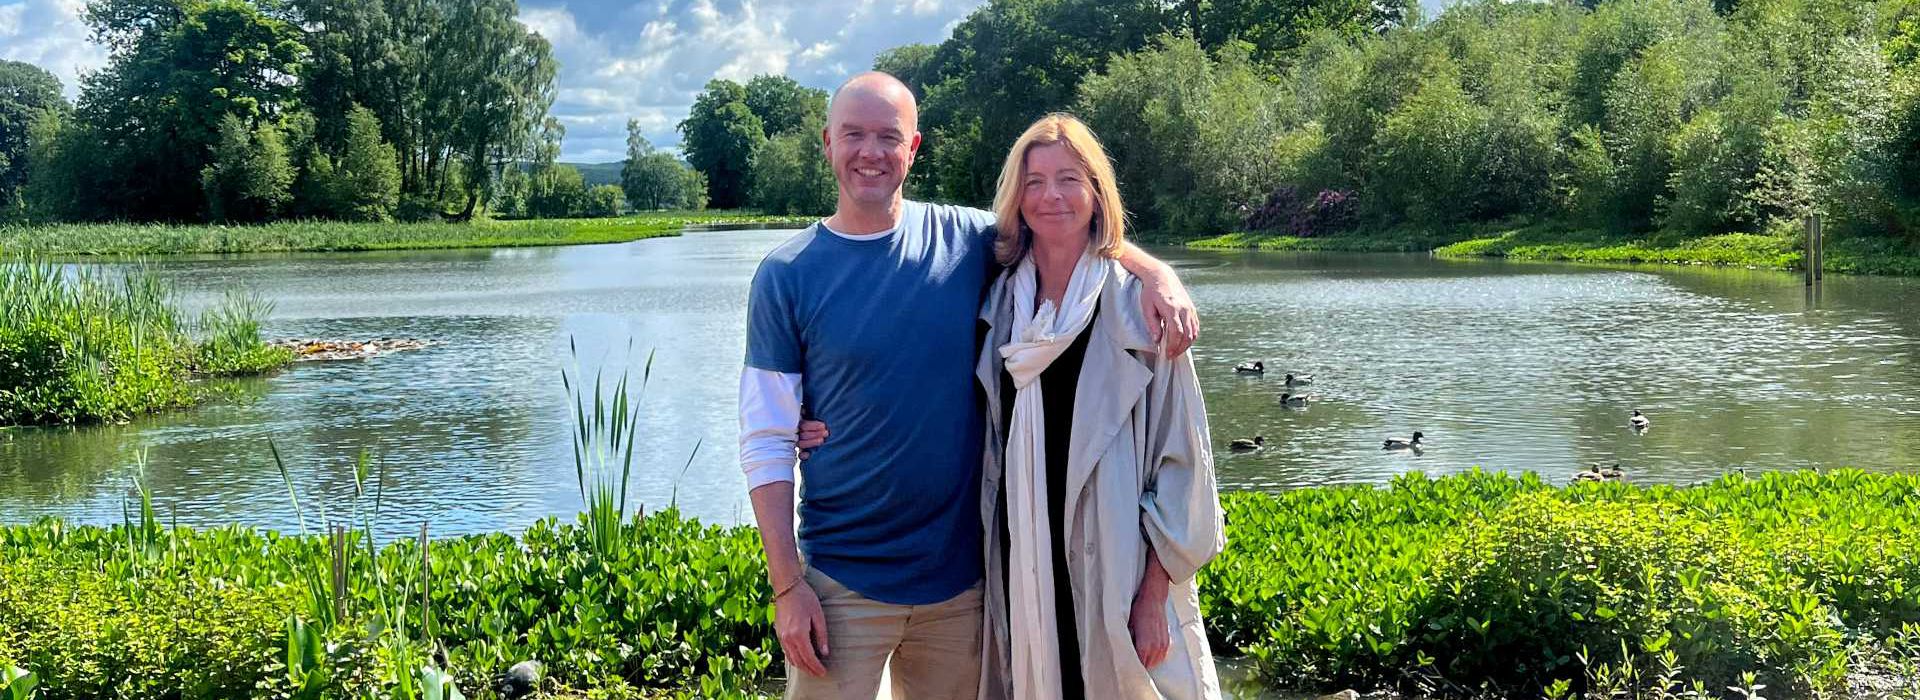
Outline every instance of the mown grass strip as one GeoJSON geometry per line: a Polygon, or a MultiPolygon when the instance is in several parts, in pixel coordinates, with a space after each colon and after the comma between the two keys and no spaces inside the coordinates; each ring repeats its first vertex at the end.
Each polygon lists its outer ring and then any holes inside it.
{"type": "Polygon", "coordinates": [[[735,211],[706,212],[658,212],[616,218],[477,221],[470,223],[363,223],[320,221],[295,221],[245,226],[137,224],[69,224],[0,227],[0,251],[57,256],[95,256],[399,250],[541,246],[613,243],[675,235],[690,225],[742,225],[799,226],[813,221],[805,217],[771,216],[735,211]]]}

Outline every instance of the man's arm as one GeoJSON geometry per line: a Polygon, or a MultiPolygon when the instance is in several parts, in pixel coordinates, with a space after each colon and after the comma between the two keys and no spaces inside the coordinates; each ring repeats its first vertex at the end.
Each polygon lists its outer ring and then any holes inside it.
{"type": "Polygon", "coordinates": [[[1153,342],[1163,344],[1169,357],[1180,357],[1198,337],[1198,323],[1197,312],[1186,289],[1169,265],[1149,255],[1128,241],[1124,243],[1117,257],[1120,265],[1144,283],[1146,292],[1142,298],[1142,308],[1153,342]]]}
{"type": "Polygon", "coordinates": [[[776,631],[788,659],[797,667],[814,676],[827,675],[821,660],[827,653],[826,622],[816,594],[804,580],[804,571],[794,534],[796,427],[801,419],[801,375],[747,367],[742,372],[739,397],[741,427],[740,462],[748,480],[751,501],[766,558],[770,584],[775,594],[776,631]]]}
{"type": "Polygon", "coordinates": [[[802,671],[823,678],[827,673],[822,660],[829,654],[826,620],[817,595],[806,581],[794,536],[794,485],[789,480],[767,484],[751,490],[750,497],[766,555],[769,576],[775,588],[776,633],[788,660],[802,671]]]}

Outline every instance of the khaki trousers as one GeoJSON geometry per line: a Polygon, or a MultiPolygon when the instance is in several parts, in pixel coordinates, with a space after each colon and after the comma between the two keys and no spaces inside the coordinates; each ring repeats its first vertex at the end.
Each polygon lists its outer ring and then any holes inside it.
{"type": "Polygon", "coordinates": [[[872,600],[850,590],[809,566],[805,578],[819,597],[827,623],[828,656],[822,660],[829,674],[818,678],[790,664],[786,664],[787,680],[786,700],[873,700],[879,692],[884,670],[891,673],[891,700],[977,700],[981,666],[982,590],[979,584],[947,601],[926,605],[895,605],[872,600]]]}

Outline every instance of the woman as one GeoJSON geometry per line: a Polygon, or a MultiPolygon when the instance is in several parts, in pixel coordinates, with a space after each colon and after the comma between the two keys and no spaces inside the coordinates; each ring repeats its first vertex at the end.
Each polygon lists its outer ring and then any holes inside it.
{"type": "Polygon", "coordinates": [[[1190,356],[1171,360],[1151,344],[1139,308],[1140,284],[1111,258],[1124,240],[1125,215],[1109,158],[1087,127],[1069,114],[1051,114],[1034,123],[1016,142],[1001,172],[994,208],[1001,226],[995,252],[1007,269],[990,290],[981,315],[990,328],[975,372],[988,398],[990,428],[983,475],[983,520],[987,527],[986,626],[981,697],[1023,700],[1063,698],[1218,698],[1219,690],[1197,604],[1194,576],[1225,544],[1203,402],[1190,356]]]}

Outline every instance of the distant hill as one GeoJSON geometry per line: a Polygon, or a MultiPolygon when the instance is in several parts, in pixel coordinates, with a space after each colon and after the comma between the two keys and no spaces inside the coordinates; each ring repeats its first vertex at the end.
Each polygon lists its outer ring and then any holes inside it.
{"type": "MultiPolygon", "coordinates": [[[[574,167],[581,172],[586,187],[590,188],[599,185],[606,184],[621,185],[621,171],[625,161],[615,161],[604,163],[582,163],[560,162],[556,164],[574,167]]],[[[519,165],[523,171],[530,170],[532,166],[529,162],[521,161],[519,165]]]]}
{"type": "Polygon", "coordinates": [[[598,185],[607,184],[619,185],[621,181],[621,171],[625,161],[617,161],[605,163],[560,163],[575,167],[581,172],[586,186],[590,188],[598,185]]]}

